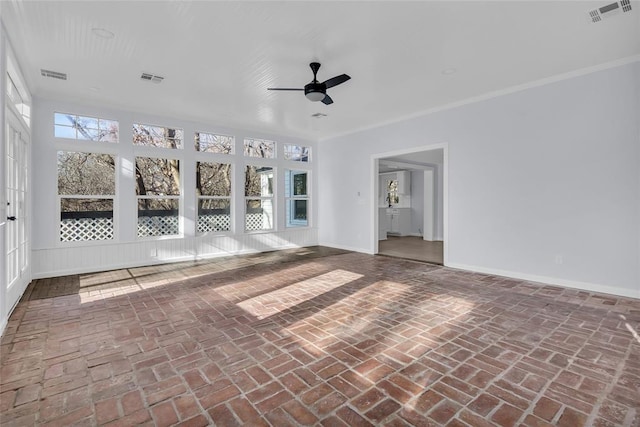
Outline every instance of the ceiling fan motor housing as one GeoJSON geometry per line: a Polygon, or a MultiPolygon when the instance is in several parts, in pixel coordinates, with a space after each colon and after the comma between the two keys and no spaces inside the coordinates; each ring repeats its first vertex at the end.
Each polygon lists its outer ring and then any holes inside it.
{"type": "Polygon", "coordinates": [[[324,83],[312,82],[304,86],[305,95],[310,101],[317,102],[323,100],[326,94],[326,86],[324,83]]]}

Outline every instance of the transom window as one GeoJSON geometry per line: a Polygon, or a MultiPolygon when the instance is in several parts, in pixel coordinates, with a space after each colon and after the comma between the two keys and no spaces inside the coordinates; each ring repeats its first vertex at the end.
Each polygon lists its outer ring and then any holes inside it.
{"type": "Polygon", "coordinates": [[[106,240],[113,239],[114,229],[113,214],[115,190],[115,162],[113,156],[106,154],[60,151],[56,154],[58,158],[58,189],[60,212],[60,240],[64,242],[94,240],[106,240]]]}
{"type": "Polygon", "coordinates": [[[196,151],[213,153],[224,154],[234,154],[235,137],[201,132],[195,132],[195,147],[196,151]]]}
{"type": "Polygon", "coordinates": [[[275,158],[275,148],[276,144],[274,141],[258,139],[244,139],[244,155],[249,157],[270,158],[275,158]]]}
{"type": "Polygon", "coordinates": [[[118,121],[94,117],[82,116],[66,113],[60,113],[56,112],[54,115],[54,135],[58,138],[65,138],[81,140],[112,142],[118,142],[119,134],[119,125],[118,121]]]}
{"type": "Polygon", "coordinates": [[[183,129],[148,125],[142,124],[133,124],[133,141],[134,145],[138,145],[174,149],[181,149],[183,146],[183,129]]]}
{"type": "Polygon", "coordinates": [[[287,160],[303,162],[310,162],[310,148],[308,147],[289,144],[284,144],[284,159],[287,160]]]}

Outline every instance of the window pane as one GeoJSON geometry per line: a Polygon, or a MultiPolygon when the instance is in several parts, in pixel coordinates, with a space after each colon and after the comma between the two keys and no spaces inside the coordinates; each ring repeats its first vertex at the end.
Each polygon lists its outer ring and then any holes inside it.
{"type": "Polygon", "coordinates": [[[295,173],[293,176],[293,196],[307,196],[307,173],[295,173]]]}
{"type": "Polygon", "coordinates": [[[96,129],[77,127],[77,139],[82,140],[87,140],[96,141],[100,139],[100,130],[96,129]]]}
{"type": "Polygon", "coordinates": [[[307,212],[308,200],[287,199],[287,214],[286,221],[288,227],[300,227],[308,225],[308,219],[307,212]]]}
{"type": "Polygon", "coordinates": [[[275,141],[252,139],[244,139],[244,155],[250,157],[271,158],[275,158],[275,141]]]}
{"type": "Polygon", "coordinates": [[[55,113],[54,116],[54,125],[74,126],[75,119],[74,115],[65,114],[61,113],[55,113]]]}
{"type": "Polygon", "coordinates": [[[138,236],[142,237],[151,236],[174,235],[179,234],[179,201],[176,199],[148,199],[138,198],[138,236]]]}
{"type": "Polygon", "coordinates": [[[113,239],[113,199],[89,199],[61,198],[61,205],[60,232],[60,240],[64,242],[75,241],[100,240],[106,240],[113,239]]]}
{"type": "Polygon", "coordinates": [[[117,121],[109,120],[99,119],[99,131],[100,129],[99,137],[98,141],[113,142],[118,142],[119,138],[119,124],[117,121]]]}
{"type": "Polygon", "coordinates": [[[288,144],[284,146],[284,154],[285,160],[289,160],[305,162],[309,162],[309,147],[306,147],[294,145],[288,145],[288,144]]]}
{"type": "Polygon", "coordinates": [[[248,199],[246,202],[245,225],[246,231],[267,230],[273,229],[273,203],[271,199],[248,199]]]}
{"type": "Polygon", "coordinates": [[[183,130],[179,129],[139,124],[133,124],[133,141],[134,145],[140,145],[175,149],[182,148],[183,130]]]}
{"type": "Polygon", "coordinates": [[[269,197],[273,195],[273,185],[274,169],[270,167],[252,166],[247,166],[245,174],[245,196],[256,197],[269,197]]]}
{"type": "Polygon", "coordinates": [[[230,199],[199,199],[198,204],[198,211],[197,230],[199,233],[210,232],[229,231],[231,219],[230,212],[230,199]]]}
{"type": "Polygon", "coordinates": [[[195,147],[196,151],[225,154],[233,154],[235,142],[235,137],[205,133],[197,133],[195,135],[195,147]]]}
{"type": "Polygon", "coordinates": [[[115,164],[113,156],[105,154],[74,152],[59,151],[57,155],[58,157],[58,194],[63,195],[111,195],[115,194],[115,164]]]}
{"type": "Polygon", "coordinates": [[[198,195],[211,196],[231,196],[231,164],[221,163],[197,162],[196,167],[196,190],[198,195]]]}
{"type": "Polygon", "coordinates": [[[308,195],[307,188],[307,177],[308,173],[305,171],[299,171],[285,170],[285,197],[304,196],[308,195]]]}
{"type": "Polygon", "coordinates": [[[73,127],[59,125],[55,125],[54,130],[54,136],[58,138],[67,138],[76,139],[76,129],[73,127]]]}
{"type": "Polygon", "coordinates": [[[98,120],[97,118],[78,116],[77,118],[76,127],[86,129],[98,129],[98,120]]]}
{"type": "Polygon", "coordinates": [[[136,157],[136,195],[180,195],[180,176],[179,161],[174,159],[148,158],[136,157]]]}

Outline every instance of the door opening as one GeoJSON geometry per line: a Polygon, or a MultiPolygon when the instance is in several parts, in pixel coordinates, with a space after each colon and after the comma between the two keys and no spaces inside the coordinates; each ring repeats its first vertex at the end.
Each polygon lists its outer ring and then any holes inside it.
{"type": "Polygon", "coordinates": [[[446,177],[446,145],[439,145],[410,151],[386,153],[373,157],[374,189],[378,202],[375,206],[375,211],[373,253],[446,265],[445,223],[446,199],[445,185],[446,177]],[[398,196],[389,200],[388,182],[396,182],[398,196]]]}

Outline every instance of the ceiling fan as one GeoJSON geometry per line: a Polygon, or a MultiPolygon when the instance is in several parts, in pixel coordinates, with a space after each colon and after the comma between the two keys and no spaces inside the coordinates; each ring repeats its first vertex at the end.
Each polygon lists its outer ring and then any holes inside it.
{"type": "Polygon", "coordinates": [[[313,80],[302,88],[268,88],[268,90],[293,91],[304,91],[306,98],[313,102],[321,101],[326,105],[334,103],[330,96],[326,94],[326,90],[343,83],[349,80],[351,78],[346,74],[342,74],[329,79],[323,82],[318,82],[316,75],[321,65],[321,63],[313,62],[309,64],[313,72],[313,80]]]}

